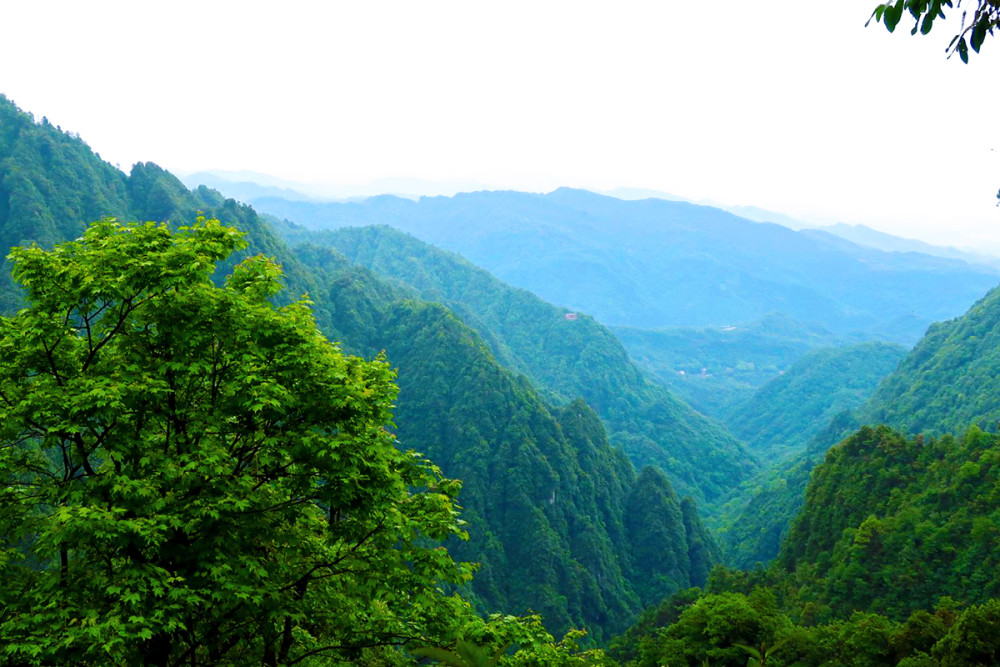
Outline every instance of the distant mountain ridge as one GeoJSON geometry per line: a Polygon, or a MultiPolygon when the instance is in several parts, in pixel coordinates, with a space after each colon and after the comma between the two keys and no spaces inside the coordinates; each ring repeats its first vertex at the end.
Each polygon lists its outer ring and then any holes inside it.
{"type": "Polygon", "coordinates": [[[951,247],[936,246],[925,242],[884,233],[861,224],[851,225],[840,223],[801,231],[806,234],[816,234],[829,233],[859,245],[887,252],[916,253],[960,260],[971,264],[989,267],[1000,276],[1000,257],[972,252],[951,247]]]}
{"type": "Polygon", "coordinates": [[[255,201],[262,210],[316,229],[383,224],[397,227],[427,242],[458,253],[512,285],[526,288],[549,302],[590,313],[605,324],[649,328],[668,326],[721,326],[753,321],[777,310],[805,324],[818,324],[836,334],[913,344],[932,321],[955,316],[998,281],[993,271],[955,260],[924,255],[889,253],[797,232],[779,225],[752,222],[714,208],[656,199],[628,201],[565,188],[543,195],[514,192],[479,192],[411,201],[385,196],[354,203],[315,203],[266,198],[255,201]]]}

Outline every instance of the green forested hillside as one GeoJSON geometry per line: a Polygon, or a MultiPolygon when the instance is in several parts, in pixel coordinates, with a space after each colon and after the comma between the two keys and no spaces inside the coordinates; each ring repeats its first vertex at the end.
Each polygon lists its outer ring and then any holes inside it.
{"type": "MultiPolygon", "coordinates": [[[[153,164],[136,164],[128,177],[98,161],[81,140],[67,139],[52,126],[34,124],[4,99],[0,111],[17,121],[1,125],[6,146],[66,144],[60,158],[66,173],[85,173],[88,179],[67,182],[40,155],[0,153],[5,186],[0,234],[19,229],[17,243],[36,238],[49,244],[80,233],[82,219],[62,228],[69,216],[101,217],[106,210],[68,208],[59,202],[87,198],[72,188],[114,191],[119,198],[110,213],[126,218],[171,220],[177,225],[192,221],[199,210],[247,232],[248,252],[275,256],[284,266],[287,299],[308,292],[319,327],[349,350],[370,356],[384,349],[399,373],[400,394],[394,416],[401,445],[427,453],[450,476],[464,478],[465,489],[459,498],[472,539],[448,545],[459,557],[483,563],[472,589],[483,609],[511,612],[540,611],[552,630],[586,625],[597,637],[628,622],[652,589],[660,593],[702,582],[717,555],[690,505],[681,504],[665,480],[654,490],[636,484],[637,474],[622,453],[610,446],[601,421],[580,401],[552,408],[527,380],[501,367],[477,334],[454,317],[445,307],[418,300],[414,289],[386,282],[330,250],[309,247],[293,255],[252,210],[203,187],[189,192],[172,175],[153,164]],[[626,505],[642,505],[655,517],[663,515],[671,530],[646,538],[645,547],[663,555],[662,563],[642,563],[631,553],[637,525],[626,525],[626,505]],[[33,183],[49,182],[59,197],[50,200],[45,190],[8,177],[13,170],[33,174],[33,183]],[[31,207],[11,207],[10,201],[31,201],[31,207]]],[[[18,304],[18,293],[7,289],[7,305],[18,304]]]]}
{"type": "Polygon", "coordinates": [[[902,619],[916,608],[932,608],[942,596],[950,596],[963,603],[981,603],[1000,596],[1000,580],[996,575],[1000,561],[1000,438],[973,428],[959,439],[948,435],[936,439],[920,436],[909,439],[885,426],[876,428],[866,427],[829,451],[824,463],[814,471],[802,511],[794,522],[780,553],[780,563],[791,572],[809,571],[804,597],[814,602],[814,614],[843,614],[855,609],[867,609],[902,619]]]}
{"type": "Polygon", "coordinates": [[[611,327],[633,360],[678,395],[705,414],[720,418],[732,403],[748,400],[757,389],[778,376],[811,349],[842,344],[841,338],[818,326],[806,326],[778,313],[772,313],[757,321],[747,324],[708,328],[686,327],[667,327],[655,330],[647,330],[630,327],[611,327]]]}
{"type": "Polygon", "coordinates": [[[926,432],[936,434],[961,431],[973,424],[993,432],[1000,421],[1000,403],[996,400],[1000,392],[1000,289],[992,289],[961,317],[931,326],[925,337],[882,384],[858,415],[862,423],[886,423],[910,433],[926,432]]]}
{"type": "Polygon", "coordinates": [[[938,434],[963,431],[973,424],[986,429],[994,428],[1000,417],[996,396],[997,349],[993,330],[1000,317],[997,290],[993,290],[971,308],[964,317],[931,326],[927,335],[878,386],[869,400],[850,413],[840,413],[827,428],[817,433],[805,452],[745,485],[743,510],[734,513],[732,503],[725,510],[726,535],[722,538],[731,564],[747,567],[758,561],[765,562],[776,555],[779,540],[801,503],[811,469],[820,462],[826,449],[843,437],[846,432],[862,425],[885,423],[909,433],[938,434]]]}
{"type": "Polygon", "coordinates": [[[845,411],[838,414],[797,453],[764,470],[732,493],[722,507],[714,527],[719,535],[729,565],[748,569],[769,562],[777,556],[791,523],[801,509],[812,471],[823,459],[828,448],[853,433],[860,425],[851,412],[845,411]]]}
{"type": "Polygon", "coordinates": [[[706,658],[713,664],[747,665],[748,651],[739,648],[740,643],[768,653],[768,665],[993,665],[1000,659],[1000,580],[996,575],[1000,562],[1000,437],[972,428],[963,437],[909,437],[885,427],[863,428],[833,448],[811,476],[806,500],[782,546],[780,559],[767,570],[740,572],[721,569],[714,572],[705,590],[681,593],[647,612],[636,626],[615,642],[615,655],[628,665],[695,664],[706,658]]]}
{"type": "Polygon", "coordinates": [[[456,255],[433,247],[389,227],[346,228],[330,232],[312,234],[286,225],[283,232],[291,241],[307,239],[337,248],[350,260],[412,287],[423,299],[443,303],[490,344],[495,356],[510,368],[524,373],[560,403],[581,396],[605,421],[612,441],[622,446],[638,468],[652,463],[666,472],[678,490],[712,502],[752,473],[756,465],[740,444],[719,425],[693,411],[661,387],[649,381],[632,362],[613,334],[587,315],[577,314],[576,319],[566,320],[566,310],[547,303],[527,291],[510,287],[456,255]]]}
{"type": "Polygon", "coordinates": [[[665,572],[631,554],[640,524],[627,524],[626,503],[638,501],[654,515],[681,516],[685,512],[672,489],[659,495],[634,486],[636,473],[621,451],[610,448],[601,420],[579,399],[558,410],[547,407],[526,378],[513,375],[496,362],[480,338],[442,306],[406,298],[409,289],[387,284],[332,250],[306,245],[298,251],[303,263],[315,269],[320,291],[313,296],[322,307],[319,317],[356,351],[366,355],[384,349],[399,371],[400,398],[396,419],[401,442],[426,453],[448,473],[466,482],[461,499],[472,537],[469,543],[452,545],[458,555],[484,563],[472,586],[483,599],[500,608],[523,609],[527,605],[564,624],[576,621],[618,628],[658,580],[657,590],[682,588],[686,582],[704,581],[707,565],[718,561],[716,549],[689,507],[687,521],[672,522],[672,530],[642,540],[663,557],[665,572]]]}
{"type": "Polygon", "coordinates": [[[766,563],[777,555],[782,539],[801,505],[811,470],[821,461],[826,449],[849,433],[858,424],[849,412],[864,403],[881,379],[891,371],[906,351],[899,346],[883,343],[866,343],[847,347],[821,349],[808,353],[785,373],[767,383],[751,398],[728,411],[727,421],[733,430],[743,436],[767,467],[728,496],[716,525],[729,564],[740,567],[753,567],[755,563],[766,563]]]}
{"type": "Polygon", "coordinates": [[[855,409],[866,401],[881,380],[893,370],[907,352],[902,346],[886,343],[871,342],[846,347],[817,349],[803,356],[784,373],[765,384],[748,400],[740,402],[725,410],[723,419],[733,432],[745,441],[748,447],[767,464],[797,453],[839,413],[855,409]]]}
{"type": "Polygon", "coordinates": [[[821,460],[824,451],[843,436],[844,430],[883,423],[910,433],[940,434],[963,431],[971,425],[993,430],[999,420],[997,370],[999,364],[996,328],[1000,321],[1000,292],[994,289],[981,299],[963,317],[932,325],[924,338],[878,386],[869,399],[850,413],[841,413],[825,430],[818,433],[806,452],[747,484],[753,491],[744,491],[745,503],[743,510],[733,512],[733,504],[728,505],[725,514],[726,535],[722,538],[731,564],[747,567],[758,561],[766,561],[775,555],[780,537],[800,504],[812,467],[821,460]]]}

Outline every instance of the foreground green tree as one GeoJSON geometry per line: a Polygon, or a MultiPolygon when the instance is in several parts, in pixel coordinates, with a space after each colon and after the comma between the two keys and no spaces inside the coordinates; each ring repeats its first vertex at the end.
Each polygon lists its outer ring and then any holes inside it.
{"type": "Polygon", "coordinates": [[[396,655],[380,646],[449,644],[468,613],[468,603],[440,592],[443,584],[466,581],[470,572],[431,541],[461,534],[454,499],[459,487],[417,454],[400,451],[387,429],[396,390],[388,364],[345,356],[318,332],[305,301],[276,309],[268,300],[279,291],[280,268],[258,256],[239,263],[221,288],[210,282],[217,263],[245,244],[237,230],[199,219],[196,225],[173,232],[162,224],[124,225],[110,219],[91,225],[82,238],[47,251],[34,247],[13,250],[14,277],[27,291],[29,307],[0,322],[0,658],[12,664],[323,664],[396,655]]]}

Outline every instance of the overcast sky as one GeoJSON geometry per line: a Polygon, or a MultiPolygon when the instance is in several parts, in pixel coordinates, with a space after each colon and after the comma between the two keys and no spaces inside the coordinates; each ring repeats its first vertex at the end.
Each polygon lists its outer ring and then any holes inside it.
{"type": "Polygon", "coordinates": [[[344,2],[55,2],[15,0],[4,4],[0,35],[0,90],[25,110],[81,135],[102,157],[126,170],[136,161],[152,161],[179,173],[210,169],[249,170],[298,181],[356,185],[388,176],[471,181],[491,187],[544,191],[563,185],[604,189],[622,186],[657,189],[692,199],[764,207],[809,221],[858,222],[904,236],[1000,252],[1000,140],[995,119],[1000,107],[1000,37],[967,64],[945,58],[944,48],[957,27],[959,13],[926,37],[910,37],[907,18],[893,36],[880,25],[864,28],[875,0],[662,1],[344,2]]]}

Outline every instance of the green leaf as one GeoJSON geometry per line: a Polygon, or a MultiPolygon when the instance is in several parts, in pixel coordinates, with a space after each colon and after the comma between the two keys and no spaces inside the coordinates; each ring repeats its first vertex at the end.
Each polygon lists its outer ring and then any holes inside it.
{"type": "Polygon", "coordinates": [[[973,50],[979,54],[980,48],[984,41],[989,27],[989,18],[984,16],[976,24],[971,33],[970,42],[973,50]]]}

